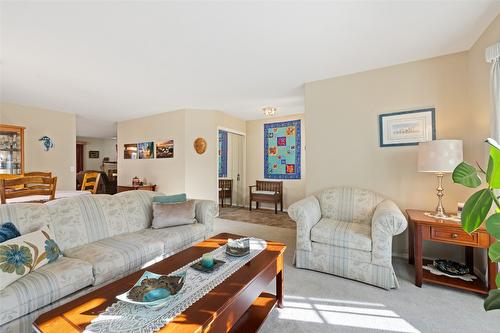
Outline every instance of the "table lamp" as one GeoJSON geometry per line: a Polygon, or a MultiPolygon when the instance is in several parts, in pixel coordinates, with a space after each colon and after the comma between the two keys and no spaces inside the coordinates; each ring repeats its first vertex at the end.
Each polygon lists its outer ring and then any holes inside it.
{"type": "Polygon", "coordinates": [[[418,150],[418,172],[426,172],[435,173],[438,179],[437,193],[438,203],[435,214],[430,215],[437,218],[442,218],[447,217],[442,204],[442,199],[444,190],[442,184],[443,175],[447,173],[452,173],[456,166],[463,161],[463,145],[462,140],[435,140],[433,141],[423,142],[419,143],[418,150]]]}

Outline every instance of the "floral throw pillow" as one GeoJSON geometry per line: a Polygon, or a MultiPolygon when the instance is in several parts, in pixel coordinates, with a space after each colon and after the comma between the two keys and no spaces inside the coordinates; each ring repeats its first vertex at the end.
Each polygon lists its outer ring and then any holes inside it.
{"type": "Polygon", "coordinates": [[[58,259],[62,253],[54,240],[53,234],[47,225],[40,230],[8,240],[0,244],[0,290],[2,290],[7,286],[18,279],[41,267],[58,259]]]}

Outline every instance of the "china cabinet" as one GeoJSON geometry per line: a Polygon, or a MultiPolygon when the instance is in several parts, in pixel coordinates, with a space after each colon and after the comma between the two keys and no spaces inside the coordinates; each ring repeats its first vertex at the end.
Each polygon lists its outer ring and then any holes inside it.
{"type": "Polygon", "coordinates": [[[22,175],[24,172],[24,127],[16,126],[12,125],[0,124],[0,178],[9,178],[14,177],[17,175],[22,175]]]}

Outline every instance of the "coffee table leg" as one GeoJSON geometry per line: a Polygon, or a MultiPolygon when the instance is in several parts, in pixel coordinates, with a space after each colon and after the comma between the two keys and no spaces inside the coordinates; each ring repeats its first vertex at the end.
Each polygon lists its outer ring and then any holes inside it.
{"type": "Polygon", "coordinates": [[[283,300],[284,292],[283,294],[284,286],[284,282],[283,269],[281,269],[281,270],[276,276],[276,290],[277,296],[276,294],[277,300],[277,304],[278,308],[284,308],[283,300]]]}

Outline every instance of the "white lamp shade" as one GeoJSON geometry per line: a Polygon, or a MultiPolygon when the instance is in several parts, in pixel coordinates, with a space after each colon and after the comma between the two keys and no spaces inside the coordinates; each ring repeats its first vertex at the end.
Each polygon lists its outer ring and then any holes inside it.
{"type": "Polygon", "coordinates": [[[444,173],[452,173],[455,167],[463,161],[463,145],[462,140],[435,140],[433,141],[423,142],[419,143],[418,156],[418,171],[421,172],[444,173]]]}

